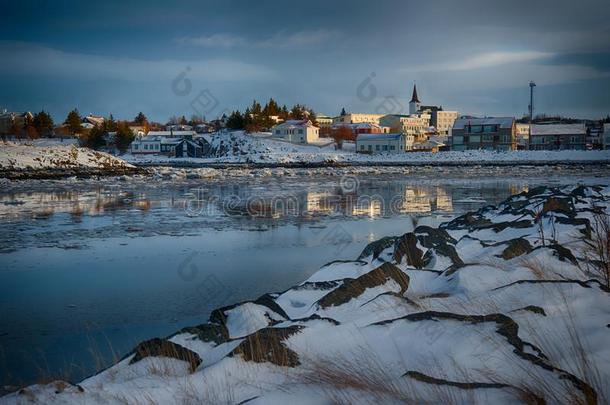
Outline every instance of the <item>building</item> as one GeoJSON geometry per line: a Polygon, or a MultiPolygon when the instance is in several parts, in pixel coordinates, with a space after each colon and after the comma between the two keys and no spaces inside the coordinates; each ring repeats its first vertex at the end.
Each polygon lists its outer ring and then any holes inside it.
{"type": "Polygon", "coordinates": [[[100,126],[104,124],[105,120],[104,116],[99,116],[91,114],[88,115],[82,118],[82,123],[83,127],[87,127],[91,128],[94,126],[100,126]],[[85,124],[90,124],[90,126],[89,126],[85,124]]]}
{"type": "Polygon", "coordinates": [[[604,151],[605,150],[609,150],[610,148],[610,123],[605,123],[603,129],[604,127],[603,134],[603,142],[602,142],[604,151]]]}
{"type": "Polygon", "coordinates": [[[395,114],[383,116],[380,120],[380,124],[383,126],[389,127],[391,132],[402,132],[406,134],[414,135],[418,141],[425,140],[427,134],[430,128],[430,115],[423,113],[421,114],[405,115],[395,114]]]}
{"type": "Polygon", "coordinates": [[[30,112],[10,112],[5,109],[0,114],[0,134],[8,134],[13,126],[17,127],[20,129],[24,128],[25,124],[33,119],[33,114],[30,112]]]}
{"type": "Polygon", "coordinates": [[[586,149],[603,149],[603,141],[604,127],[602,123],[597,121],[590,121],[585,124],[587,133],[586,138],[586,149]]]}
{"type": "Polygon", "coordinates": [[[313,125],[311,121],[307,120],[288,120],[272,127],[272,136],[279,139],[294,143],[311,143],[316,142],[319,138],[319,128],[313,125]]]}
{"type": "Polygon", "coordinates": [[[130,144],[130,153],[135,154],[161,154],[173,157],[203,157],[205,151],[209,149],[209,145],[207,141],[203,139],[194,140],[186,138],[171,138],[159,136],[146,136],[137,138],[130,144]]]}
{"type": "Polygon", "coordinates": [[[414,84],[413,88],[412,97],[409,103],[409,114],[416,114],[419,110],[420,112],[421,104],[417,94],[416,85],[414,84]]]}
{"type": "Polygon", "coordinates": [[[531,150],[584,150],[586,143],[586,132],[585,123],[579,124],[550,124],[546,125],[532,124],[530,130],[530,140],[529,144],[531,150]]]}
{"type": "Polygon", "coordinates": [[[403,153],[412,149],[412,146],[414,142],[414,136],[402,133],[393,133],[389,134],[361,134],[356,137],[356,151],[360,153],[403,153]]]}
{"type": "Polygon", "coordinates": [[[323,114],[321,114],[316,116],[316,122],[318,123],[319,127],[330,127],[333,123],[333,118],[325,115],[323,114]]]}
{"type": "Polygon", "coordinates": [[[529,139],[530,125],[525,123],[516,123],[516,133],[517,149],[522,150],[529,148],[529,139]]]}
{"type": "Polygon", "coordinates": [[[348,124],[363,123],[380,124],[380,120],[385,114],[379,114],[357,113],[349,113],[333,118],[332,124],[348,124]]]}
{"type": "Polygon", "coordinates": [[[430,120],[429,125],[435,128],[437,134],[449,135],[453,125],[459,116],[459,113],[456,111],[444,111],[441,106],[437,109],[432,109],[430,112],[430,120]]]}
{"type": "Polygon", "coordinates": [[[516,125],[514,117],[499,117],[495,118],[491,117],[482,118],[462,117],[455,121],[452,131],[452,150],[462,151],[465,150],[475,150],[479,149],[504,151],[516,149],[516,125]]]}

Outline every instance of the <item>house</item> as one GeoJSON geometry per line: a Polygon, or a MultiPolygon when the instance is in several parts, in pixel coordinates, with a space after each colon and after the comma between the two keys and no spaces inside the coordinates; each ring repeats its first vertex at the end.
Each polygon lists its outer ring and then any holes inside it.
{"type": "Polygon", "coordinates": [[[586,139],[586,149],[603,149],[603,141],[604,127],[602,123],[597,121],[594,121],[585,123],[587,132],[586,139]]]}
{"type": "Polygon", "coordinates": [[[356,137],[356,151],[360,153],[403,153],[409,150],[411,150],[414,142],[414,136],[412,135],[401,133],[393,133],[389,134],[361,134],[356,137]]]}
{"type": "Polygon", "coordinates": [[[130,144],[129,152],[133,154],[157,154],[161,153],[161,142],[162,138],[158,137],[148,136],[138,137],[130,144]]]}
{"type": "Polygon", "coordinates": [[[170,124],[166,125],[166,130],[169,131],[175,131],[173,132],[180,131],[193,131],[193,126],[184,124],[170,124]]]}
{"type": "Polygon", "coordinates": [[[452,150],[460,151],[481,149],[503,151],[512,150],[516,150],[516,125],[514,117],[488,117],[484,118],[462,117],[455,121],[452,131],[452,150]]]}
{"type": "Polygon", "coordinates": [[[333,118],[332,124],[344,124],[365,123],[380,124],[380,120],[385,114],[379,114],[357,113],[349,113],[333,118]]]}
{"type": "Polygon", "coordinates": [[[320,115],[316,115],[316,121],[320,127],[330,127],[333,123],[333,118],[325,115],[323,114],[318,114],[320,115]]]}
{"type": "Polygon", "coordinates": [[[439,109],[435,109],[431,110],[430,115],[431,116],[429,125],[435,128],[437,134],[448,135],[452,128],[459,115],[458,111],[444,111],[441,106],[439,109]]]}
{"type": "Polygon", "coordinates": [[[20,129],[24,127],[27,122],[31,122],[33,118],[33,114],[30,112],[10,112],[5,109],[0,112],[0,134],[8,134],[13,126],[20,128],[20,129]]]}
{"type": "Polygon", "coordinates": [[[87,126],[88,128],[92,128],[94,126],[101,126],[105,122],[105,118],[103,116],[99,116],[91,114],[90,114],[82,118],[82,125],[85,129],[87,126]]]}
{"type": "Polygon", "coordinates": [[[516,123],[516,135],[517,149],[522,150],[529,148],[529,139],[530,125],[525,123],[516,123]]]}
{"type": "Polygon", "coordinates": [[[415,136],[417,141],[424,141],[425,135],[430,131],[430,114],[424,113],[420,114],[407,115],[397,114],[385,115],[380,120],[380,125],[390,128],[390,131],[395,132],[401,132],[415,136]]]}
{"type": "Polygon", "coordinates": [[[586,132],[585,123],[579,124],[532,124],[530,130],[530,150],[584,150],[586,143],[586,132]]]}
{"type": "Polygon", "coordinates": [[[319,138],[319,128],[313,125],[310,120],[288,120],[284,122],[274,126],[271,129],[273,137],[295,143],[309,143],[316,142],[319,138]]]}

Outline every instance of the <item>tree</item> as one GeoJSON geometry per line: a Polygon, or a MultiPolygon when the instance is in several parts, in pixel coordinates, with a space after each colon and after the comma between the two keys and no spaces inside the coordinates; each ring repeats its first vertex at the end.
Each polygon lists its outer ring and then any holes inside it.
{"type": "Polygon", "coordinates": [[[38,113],[34,115],[33,121],[33,125],[39,135],[44,137],[49,136],[53,133],[53,128],[54,124],[52,119],[50,115],[43,110],[38,113]]]}
{"type": "Polygon", "coordinates": [[[188,122],[185,116],[183,115],[182,115],[179,120],[179,124],[182,125],[187,125],[188,123],[188,122]]]}
{"type": "Polygon", "coordinates": [[[243,129],[245,125],[245,121],[244,118],[241,113],[237,110],[233,112],[232,112],[230,116],[228,117],[226,125],[228,129],[243,129]]]}
{"type": "Polygon", "coordinates": [[[353,140],[354,136],[352,130],[349,128],[345,126],[340,126],[334,130],[332,136],[334,139],[338,149],[342,149],[342,148],[344,141],[349,140],[353,140]]]}
{"type": "Polygon", "coordinates": [[[140,126],[145,126],[148,124],[148,120],[146,116],[141,112],[139,112],[137,116],[134,119],[134,124],[140,126]]]}
{"type": "Polygon", "coordinates": [[[131,129],[126,121],[119,121],[116,126],[115,145],[118,150],[123,153],[127,150],[135,138],[135,135],[131,129]]]}
{"type": "Polygon", "coordinates": [[[27,125],[25,128],[25,130],[26,134],[29,139],[35,139],[39,138],[39,133],[36,128],[32,125],[27,125]]]}
{"type": "Polygon", "coordinates": [[[66,124],[71,134],[83,133],[82,132],[83,129],[81,123],[82,119],[77,109],[74,109],[68,113],[67,117],[64,124],[66,124]]]}
{"type": "Polygon", "coordinates": [[[85,146],[93,149],[97,149],[105,145],[106,142],[104,138],[105,133],[104,129],[98,126],[94,126],[89,132],[81,137],[81,143],[85,146]]]}
{"type": "Polygon", "coordinates": [[[21,139],[23,134],[23,128],[20,126],[15,122],[13,122],[10,127],[8,131],[9,134],[18,139],[21,139]]]}
{"type": "Polygon", "coordinates": [[[340,115],[340,116],[344,116],[347,115],[345,108],[342,108],[340,115]]]}
{"type": "Polygon", "coordinates": [[[117,124],[112,114],[110,114],[108,118],[103,122],[102,128],[104,132],[115,132],[117,129],[117,124]]]}

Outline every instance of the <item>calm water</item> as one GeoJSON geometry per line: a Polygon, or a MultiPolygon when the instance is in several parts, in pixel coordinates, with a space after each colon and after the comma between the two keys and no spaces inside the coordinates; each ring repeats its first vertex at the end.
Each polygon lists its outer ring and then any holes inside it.
{"type": "Polygon", "coordinates": [[[57,377],[79,380],[123,356],[141,340],[170,334],[184,326],[205,322],[211,309],[234,302],[254,298],[268,291],[280,291],[304,280],[323,264],[336,259],[355,259],[366,244],[383,236],[403,234],[418,224],[434,225],[487,204],[495,204],[514,193],[542,184],[605,183],[609,175],[606,168],[575,170],[559,173],[532,168],[503,169],[511,174],[465,178],[468,173],[393,175],[372,175],[343,178],[337,176],[284,178],[169,181],[147,179],[115,181],[67,181],[22,183],[0,191],[0,385],[16,385],[57,377]]]}

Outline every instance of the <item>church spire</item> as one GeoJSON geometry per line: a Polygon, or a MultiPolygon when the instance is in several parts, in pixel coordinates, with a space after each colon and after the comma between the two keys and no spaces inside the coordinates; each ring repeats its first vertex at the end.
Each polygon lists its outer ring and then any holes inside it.
{"type": "Polygon", "coordinates": [[[419,99],[418,98],[416,87],[416,85],[414,84],[412,96],[410,103],[421,103],[419,99]]]}

